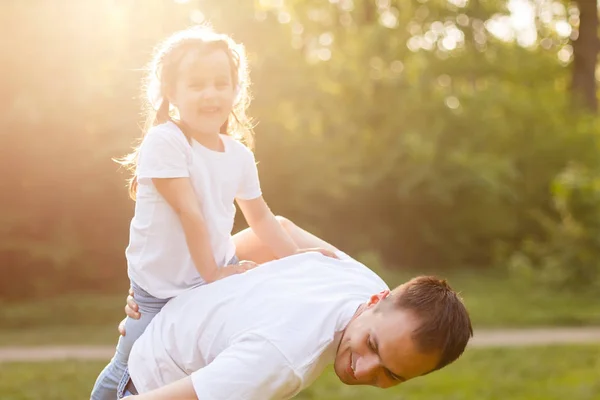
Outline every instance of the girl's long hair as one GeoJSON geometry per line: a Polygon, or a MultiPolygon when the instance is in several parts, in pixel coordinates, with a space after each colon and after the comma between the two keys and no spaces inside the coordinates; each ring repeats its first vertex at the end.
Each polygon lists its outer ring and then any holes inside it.
{"type": "Polygon", "coordinates": [[[236,96],[230,116],[220,128],[220,133],[229,135],[252,149],[254,144],[254,137],[252,122],[246,113],[248,107],[250,103],[248,63],[243,45],[235,42],[227,35],[215,33],[210,27],[200,26],[176,32],[156,47],[152,61],[149,66],[143,87],[144,110],[146,121],[138,144],[131,153],[122,158],[115,161],[127,168],[132,174],[128,181],[129,194],[132,199],[136,200],[137,185],[136,170],[140,145],[144,137],[151,128],[169,121],[173,121],[176,111],[168,100],[167,94],[172,92],[177,80],[177,72],[181,61],[189,51],[195,51],[203,54],[220,49],[225,52],[230,60],[232,81],[236,91],[236,96]]]}

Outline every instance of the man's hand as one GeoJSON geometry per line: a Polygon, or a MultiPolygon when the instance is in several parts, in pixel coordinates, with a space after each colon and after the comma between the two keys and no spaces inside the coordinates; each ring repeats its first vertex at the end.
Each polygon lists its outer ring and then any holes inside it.
{"type": "MultiPolygon", "coordinates": [[[[133,296],[134,296],[133,290],[131,287],[129,290],[129,294],[126,300],[126,305],[124,309],[127,316],[133,319],[138,319],[142,316],[139,311],[139,307],[135,301],[133,296]]],[[[119,323],[118,328],[119,333],[123,336],[126,336],[125,325],[126,318],[119,323]]]]}
{"type": "Polygon", "coordinates": [[[328,257],[339,259],[339,257],[332,251],[327,249],[316,247],[314,248],[306,248],[297,250],[296,253],[297,254],[305,253],[310,252],[318,252],[328,257]]]}

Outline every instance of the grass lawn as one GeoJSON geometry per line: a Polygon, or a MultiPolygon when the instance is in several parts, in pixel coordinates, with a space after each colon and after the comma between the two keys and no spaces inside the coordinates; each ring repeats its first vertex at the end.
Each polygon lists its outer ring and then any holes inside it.
{"type": "MultiPolygon", "coordinates": [[[[600,398],[600,382],[597,375],[600,370],[600,346],[558,346],[554,347],[523,349],[470,349],[459,361],[443,370],[385,391],[366,387],[350,387],[341,385],[330,369],[311,387],[299,395],[296,399],[307,400],[377,399],[388,400],[485,400],[489,399],[508,400],[562,400],[566,399],[591,400],[600,398]]],[[[93,362],[61,362],[57,363],[24,363],[0,364],[0,398],[4,400],[54,400],[86,398],[97,375],[105,363],[93,362]]]]}

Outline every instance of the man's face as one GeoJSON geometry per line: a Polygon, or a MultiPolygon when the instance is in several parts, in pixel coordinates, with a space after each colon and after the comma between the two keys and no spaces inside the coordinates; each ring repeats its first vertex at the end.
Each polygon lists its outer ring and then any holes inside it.
{"type": "Polygon", "coordinates": [[[413,331],[419,326],[419,322],[411,312],[387,307],[379,312],[375,312],[375,307],[381,300],[389,295],[389,291],[385,291],[372,297],[349,324],[343,334],[336,356],[334,367],[335,372],[342,382],[349,385],[369,385],[385,388],[391,387],[408,380],[425,374],[433,370],[439,361],[440,355],[436,353],[423,354],[419,352],[411,337],[413,331]]]}

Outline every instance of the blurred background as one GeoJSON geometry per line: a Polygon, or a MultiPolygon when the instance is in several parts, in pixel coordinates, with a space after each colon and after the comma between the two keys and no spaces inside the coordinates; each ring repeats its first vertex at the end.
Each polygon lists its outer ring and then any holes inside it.
{"type": "MultiPolygon", "coordinates": [[[[469,349],[463,358],[445,370],[386,392],[344,387],[329,372],[299,399],[599,399],[600,345],[579,343],[579,333],[600,337],[593,327],[600,324],[600,118],[598,114],[599,7],[596,0],[373,0],[30,0],[6,2],[0,5],[3,47],[0,128],[0,399],[45,399],[86,398],[101,368],[112,352],[128,286],[124,253],[134,204],[125,190],[127,174],[111,159],[127,154],[141,133],[141,80],[155,44],[174,31],[205,22],[245,44],[250,57],[253,99],[250,113],[256,123],[256,152],[264,195],[273,210],[322,237],[379,271],[391,285],[418,274],[434,273],[444,277],[461,292],[472,314],[477,338],[517,329],[512,340],[469,349]],[[98,350],[100,355],[86,357],[64,350],[46,363],[29,360],[52,346],[80,345],[82,350],[98,350]],[[533,333],[556,344],[524,346],[533,333]],[[572,329],[559,341],[558,329],[572,329]]],[[[241,217],[235,230],[247,226],[241,217]]]]}

